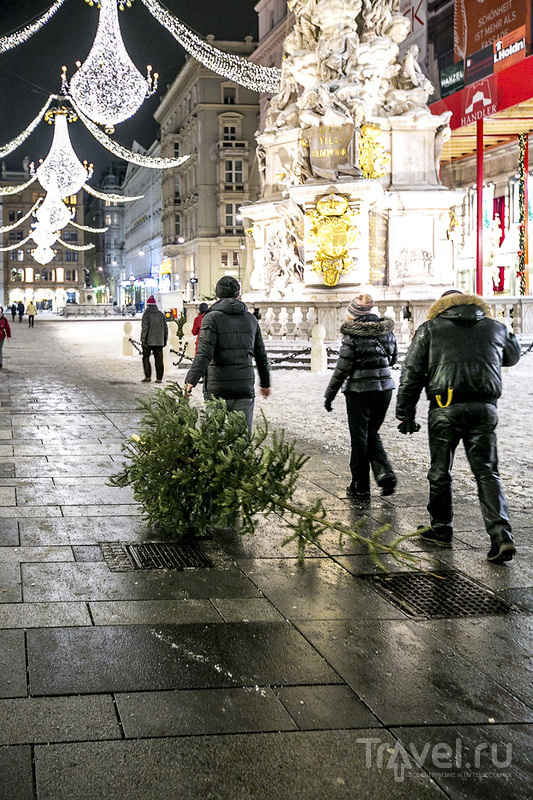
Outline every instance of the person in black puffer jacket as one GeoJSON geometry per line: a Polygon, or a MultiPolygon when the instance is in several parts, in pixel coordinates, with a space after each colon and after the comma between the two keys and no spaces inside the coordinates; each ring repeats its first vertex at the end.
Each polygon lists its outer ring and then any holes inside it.
{"type": "Polygon", "coordinates": [[[343,338],[337,364],[325,394],[325,407],[328,412],[332,410],[332,403],[341,386],[345,395],[351,442],[350,467],[352,478],[346,494],[361,508],[367,508],[370,503],[370,466],[383,495],[393,494],[396,484],[396,478],[383,446],[379,432],[391,400],[394,383],[391,376],[390,368],[397,360],[398,353],[393,320],[388,318],[381,319],[371,311],[375,303],[370,295],[363,294],[354,298],[348,308],[348,320],[340,327],[343,338]]]}
{"type": "Polygon", "coordinates": [[[404,434],[416,432],[420,427],[415,420],[416,407],[421,391],[425,388],[429,403],[428,430],[431,462],[428,477],[430,488],[428,508],[431,524],[431,529],[420,534],[424,540],[445,547],[451,547],[453,537],[452,478],[451,472],[455,451],[461,439],[476,481],[482,514],[491,542],[488,560],[495,563],[511,560],[515,552],[508,510],[498,470],[496,433],[497,419],[497,401],[502,392],[501,367],[515,365],[520,357],[520,347],[514,335],[501,323],[490,317],[490,307],[479,297],[450,289],[430,307],[427,320],[417,330],[404,362],[397,399],[396,417],[400,420],[399,431],[404,434]]]}
{"type": "Polygon", "coordinates": [[[224,276],[218,281],[215,292],[218,299],[204,315],[199,335],[197,353],[185,379],[186,389],[189,396],[194,386],[204,377],[204,394],[208,397],[218,397],[225,400],[229,411],[243,411],[251,431],[253,417],[255,373],[253,363],[255,359],[260,379],[260,390],[263,397],[268,397],[270,393],[270,378],[268,361],[261,332],[256,317],[248,311],[246,305],[239,300],[240,286],[237,280],[230,276],[224,276]]]}

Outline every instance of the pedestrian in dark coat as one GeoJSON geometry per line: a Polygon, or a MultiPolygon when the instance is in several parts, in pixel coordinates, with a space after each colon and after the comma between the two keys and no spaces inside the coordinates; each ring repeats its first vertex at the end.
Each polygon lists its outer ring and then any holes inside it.
{"type": "Polygon", "coordinates": [[[199,314],[194,318],[192,327],[191,331],[192,335],[196,336],[195,351],[195,355],[198,348],[198,341],[200,333],[201,326],[203,318],[209,307],[207,303],[199,303],[199,314]]]}
{"type": "Polygon", "coordinates": [[[9,308],[11,312],[12,318],[12,322],[14,323],[16,317],[17,311],[17,305],[14,301],[9,308]]]}
{"type": "Polygon", "coordinates": [[[424,540],[445,547],[451,547],[453,534],[452,468],[455,451],[461,439],[476,480],[480,505],[486,528],[491,540],[488,560],[495,563],[511,560],[515,553],[508,508],[504,495],[498,468],[496,432],[497,420],[497,402],[502,392],[501,367],[516,365],[520,356],[520,348],[515,336],[501,323],[491,318],[490,308],[481,297],[450,289],[430,307],[427,320],[417,330],[403,365],[397,400],[396,417],[400,420],[399,431],[404,434],[417,432],[420,426],[415,421],[416,405],[423,388],[429,401],[428,429],[431,464],[428,474],[430,489],[428,508],[432,528],[420,534],[424,540]]]}
{"type": "Polygon", "coordinates": [[[348,308],[348,320],[340,327],[343,337],[338,361],[326,391],[325,409],[332,411],[332,403],[341,387],[345,395],[351,442],[350,468],[352,477],[346,492],[359,507],[366,508],[370,503],[370,467],[383,496],[395,492],[396,477],[383,446],[379,432],[391,400],[394,383],[391,376],[390,367],[397,361],[398,353],[393,320],[371,313],[374,306],[373,298],[367,294],[355,296],[348,308]]]}
{"type": "Polygon", "coordinates": [[[200,380],[204,377],[204,392],[207,397],[218,397],[224,399],[229,411],[242,411],[245,415],[250,431],[252,426],[255,391],[254,359],[259,374],[261,395],[268,398],[270,392],[270,379],[268,361],[258,321],[239,298],[240,286],[237,280],[230,276],[223,276],[216,285],[217,300],[206,313],[202,321],[197,353],[185,379],[188,395],[200,380]]]}
{"type": "Polygon", "coordinates": [[[151,295],[147,300],[146,309],[143,314],[141,322],[141,337],[144,377],[142,382],[150,382],[151,378],[151,369],[150,356],[153,352],[156,374],[156,383],[161,383],[164,374],[163,349],[167,342],[168,336],[168,326],[164,315],[157,307],[155,296],[151,295]]]}
{"type": "Polygon", "coordinates": [[[2,307],[0,307],[0,370],[3,366],[3,351],[4,341],[11,338],[11,329],[8,321],[6,317],[4,316],[2,307]]]}
{"type": "Polygon", "coordinates": [[[17,305],[17,310],[19,318],[19,323],[21,323],[23,318],[25,308],[24,307],[24,303],[20,300],[17,305]]]}

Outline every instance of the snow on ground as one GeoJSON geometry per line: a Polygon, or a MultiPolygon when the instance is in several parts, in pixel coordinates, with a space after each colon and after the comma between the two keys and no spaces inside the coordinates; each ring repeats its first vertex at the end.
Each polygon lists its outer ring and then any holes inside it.
{"type": "MultiPolygon", "coordinates": [[[[272,393],[268,399],[256,398],[256,413],[262,409],[273,427],[285,429],[289,437],[297,439],[304,448],[321,449],[331,456],[345,454],[348,474],[349,437],[343,396],[339,394],[334,402],[332,414],[325,412],[323,396],[331,374],[314,374],[306,371],[285,369],[272,371],[272,393]]],[[[513,368],[504,371],[504,393],[499,405],[498,442],[501,474],[507,496],[514,510],[529,509],[533,492],[533,438],[532,433],[533,353],[529,353],[513,368]]],[[[78,367],[85,377],[138,384],[134,390],[136,395],[145,397],[154,391],[154,384],[140,384],[143,375],[140,356],[122,357],[123,320],[80,321],[76,320],[47,320],[40,316],[39,324],[53,326],[53,338],[61,344],[60,352],[69,353],[69,371],[73,371],[73,354],[78,367]]],[[[396,429],[394,397],[382,430],[382,437],[391,459],[399,474],[418,474],[425,484],[428,461],[426,426],[427,407],[423,399],[419,404],[417,417],[423,428],[417,435],[403,436],[396,429]]],[[[454,468],[455,484],[465,502],[476,497],[475,485],[463,451],[459,447],[454,468]]],[[[186,371],[172,367],[164,378],[184,382],[186,371]]],[[[132,321],[132,338],[140,339],[140,318],[132,321]]],[[[201,390],[199,386],[193,393],[193,402],[201,403],[201,390]]],[[[393,374],[398,384],[400,372],[394,369],[393,374]]]]}

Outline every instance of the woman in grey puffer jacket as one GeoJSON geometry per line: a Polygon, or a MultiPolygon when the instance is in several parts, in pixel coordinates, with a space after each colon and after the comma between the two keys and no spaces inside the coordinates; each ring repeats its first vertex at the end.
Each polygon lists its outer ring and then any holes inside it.
{"type": "Polygon", "coordinates": [[[379,317],[371,312],[375,302],[369,294],[362,294],[354,298],[348,308],[348,320],[340,327],[343,338],[338,361],[325,394],[325,409],[331,412],[334,398],[341,387],[345,395],[351,442],[350,470],[352,478],[346,492],[360,508],[367,508],[370,503],[370,466],[383,496],[394,493],[396,482],[396,477],[384,449],[379,432],[391,400],[394,385],[389,367],[396,363],[398,355],[396,338],[393,332],[394,324],[392,319],[379,317]]]}

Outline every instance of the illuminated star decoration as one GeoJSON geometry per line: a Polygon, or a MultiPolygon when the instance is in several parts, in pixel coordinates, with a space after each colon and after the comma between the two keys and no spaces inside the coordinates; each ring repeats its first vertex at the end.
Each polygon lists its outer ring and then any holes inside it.
{"type": "Polygon", "coordinates": [[[63,86],[86,116],[95,122],[103,125],[112,132],[114,126],[132,116],[140,107],[147,96],[155,92],[157,85],[157,73],[152,78],[151,67],[147,68],[147,78],[139,72],[128,55],[121,36],[116,0],[101,0],[99,21],[96,35],[91,49],[87,58],[67,84],[66,77],[66,68],[63,68],[63,86]]]}

